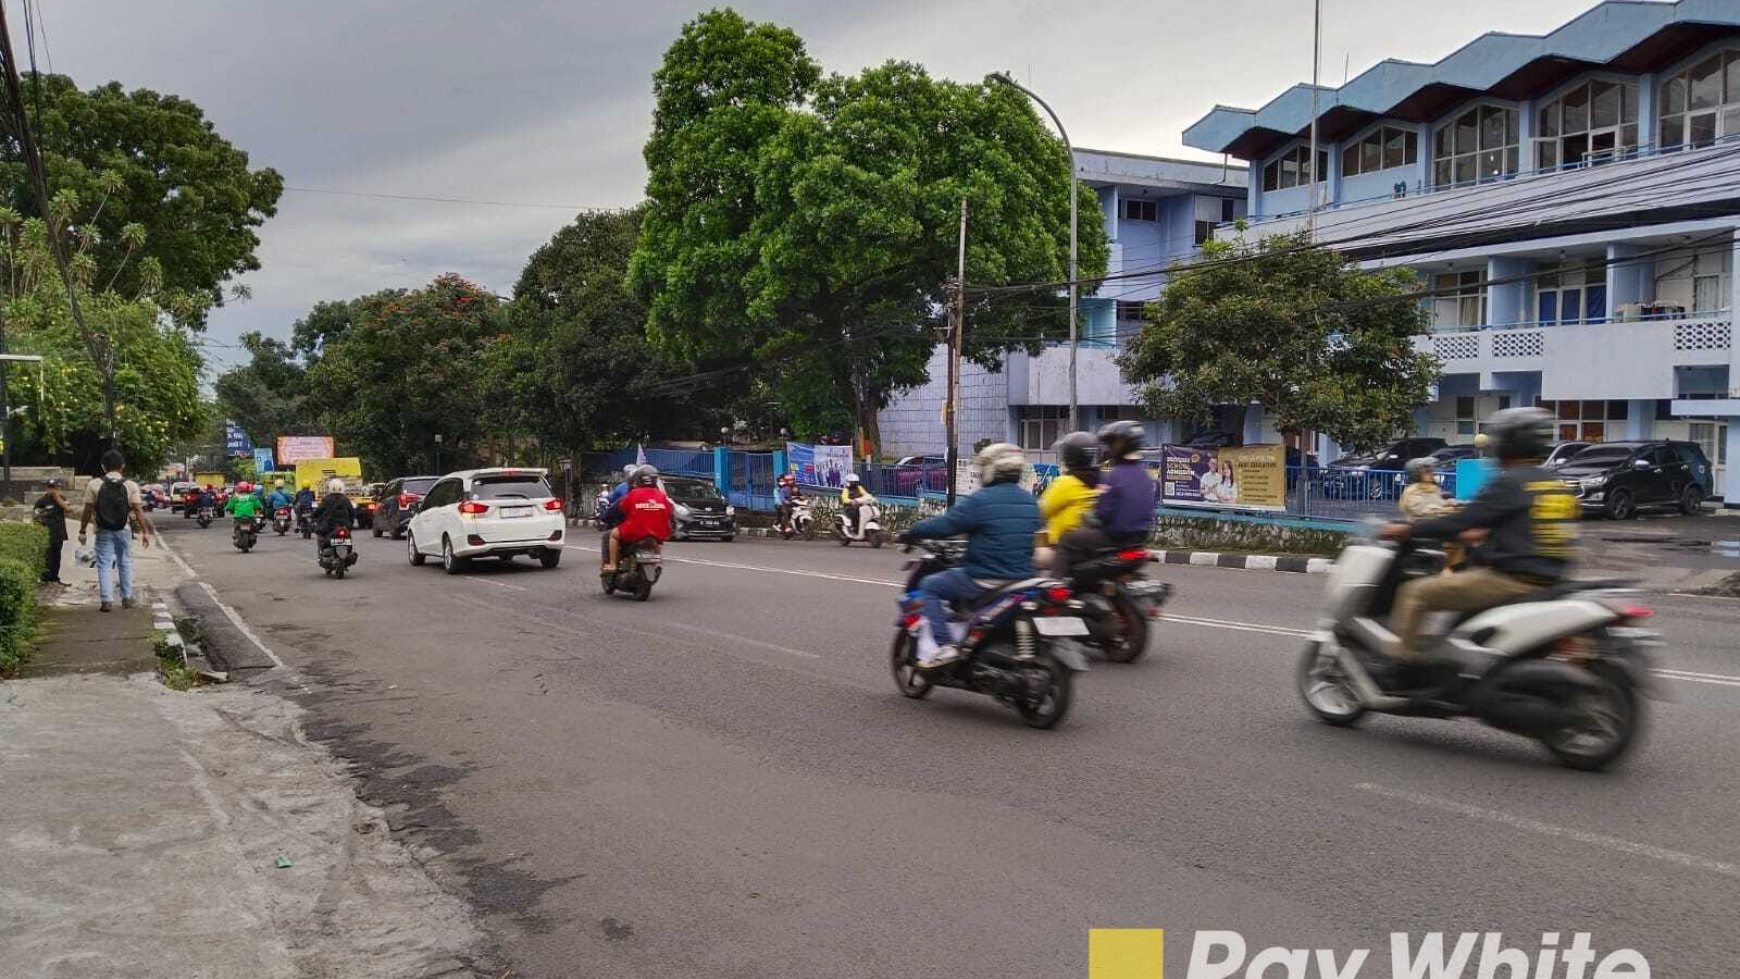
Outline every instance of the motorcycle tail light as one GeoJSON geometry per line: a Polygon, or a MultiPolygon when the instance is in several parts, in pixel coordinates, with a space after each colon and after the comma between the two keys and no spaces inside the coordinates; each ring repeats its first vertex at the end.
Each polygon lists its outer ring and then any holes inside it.
{"type": "Polygon", "coordinates": [[[910,629],[915,628],[921,620],[921,616],[914,613],[909,613],[903,617],[902,623],[905,628],[910,629]]]}
{"type": "Polygon", "coordinates": [[[334,539],[348,539],[350,536],[350,532],[348,528],[340,526],[340,527],[335,528],[333,535],[334,539]]]}
{"type": "Polygon", "coordinates": [[[1060,603],[1067,601],[1072,597],[1072,591],[1067,587],[1061,586],[1050,587],[1046,592],[1046,596],[1051,602],[1060,603]]]}
{"type": "Polygon", "coordinates": [[[1122,561],[1130,562],[1141,561],[1146,561],[1149,557],[1149,552],[1144,549],[1131,549],[1118,552],[1118,558],[1122,561]]]}

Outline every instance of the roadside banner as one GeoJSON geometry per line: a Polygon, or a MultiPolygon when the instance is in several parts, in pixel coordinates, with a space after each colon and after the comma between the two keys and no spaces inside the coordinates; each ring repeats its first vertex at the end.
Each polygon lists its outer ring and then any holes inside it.
{"type": "Polygon", "coordinates": [[[226,454],[231,457],[247,457],[251,455],[254,447],[248,434],[234,420],[225,420],[226,454]]]}
{"type": "Polygon", "coordinates": [[[262,474],[275,471],[274,450],[269,447],[254,447],[253,454],[256,474],[262,474]]]}
{"type": "Polygon", "coordinates": [[[787,469],[796,476],[800,484],[811,486],[838,489],[843,485],[845,476],[853,471],[853,448],[849,446],[819,445],[803,443],[787,442],[787,469]]]}
{"type": "Polygon", "coordinates": [[[1235,448],[1208,449],[1166,446],[1162,450],[1162,501],[1168,505],[1196,506],[1235,509],[1284,510],[1286,504],[1285,449],[1282,445],[1261,445],[1235,448]]]}
{"type": "Polygon", "coordinates": [[[325,459],[334,457],[334,439],[329,436],[280,436],[277,440],[276,456],[277,464],[287,467],[293,467],[295,463],[308,459],[325,459]]]}

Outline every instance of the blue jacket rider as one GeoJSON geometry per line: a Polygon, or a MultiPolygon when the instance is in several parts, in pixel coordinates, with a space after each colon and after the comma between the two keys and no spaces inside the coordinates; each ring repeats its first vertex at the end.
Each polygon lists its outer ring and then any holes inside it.
{"type": "Polygon", "coordinates": [[[293,499],[283,488],[281,484],[275,484],[274,489],[267,499],[267,505],[274,512],[278,509],[292,506],[293,499]]]}
{"type": "Polygon", "coordinates": [[[974,460],[983,486],[944,514],[919,522],[903,536],[903,540],[945,538],[966,535],[968,544],[961,566],[924,577],[919,586],[929,627],[929,643],[921,636],[919,668],[934,669],[960,657],[949,629],[948,602],[969,602],[989,589],[984,580],[1019,580],[1033,576],[1034,539],[1041,522],[1036,498],[1018,484],[1027,464],[1019,446],[999,442],[980,451],[974,460]]]}

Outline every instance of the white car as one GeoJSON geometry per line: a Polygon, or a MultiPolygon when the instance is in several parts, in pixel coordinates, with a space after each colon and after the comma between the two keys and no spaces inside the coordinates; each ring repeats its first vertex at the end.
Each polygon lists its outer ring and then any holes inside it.
{"type": "Polygon", "coordinates": [[[439,479],[425,494],[406,534],[409,562],[420,566],[431,556],[439,557],[447,574],[460,573],[474,557],[496,557],[508,562],[515,555],[537,556],[545,569],[558,567],[563,547],[565,525],[562,501],[554,496],[545,480],[547,469],[491,468],[452,473],[439,479]]]}

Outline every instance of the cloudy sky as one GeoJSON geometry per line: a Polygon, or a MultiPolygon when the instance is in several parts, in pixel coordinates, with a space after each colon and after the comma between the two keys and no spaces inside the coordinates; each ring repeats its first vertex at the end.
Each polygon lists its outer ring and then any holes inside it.
{"type": "MultiPolygon", "coordinates": [[[[112,79],[190,97],[256,164],[278,168],[290,189],[262,233],[262,270],[245,277],[254,298],[213,315],[210,354],[218,366],[237,352],[225,345],[250,328],[280,335],[315,301],[423,282],[452,270],[501,292],[509,291],[526,256],[581,208],[634,204],[645,185],[640,150],[650,123],[650,76],[669,42],[706,0],[636,0],[39,0],[51,66],[87,88],[112,79]],[[491,201],[498,205],[391,200],[333,192],[491,201]]],[[[1217,103],[1255,107],[1311,72],[1312,0],[1104,0],[1099,3],[881,0],[745,0],[740,12],[794,28],[827,70],[849,72],[893,58],[921,62],[934,74],[966,80],[1007,68],[1048,98],[1081,146],[1155,154],[1202,156],[1181,146],[1180,131],[1217,103]]],[[[1593,0],[1324,0],[1323,80],[1333,84],[1385,57],[1434,61],[1486,30],[1543,33],[1592,5],[1593,0]]],[[[4,0],[19,32],[22,0],[4,0]]]]}

